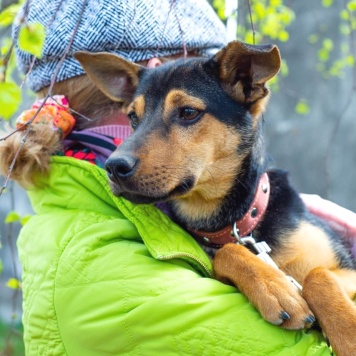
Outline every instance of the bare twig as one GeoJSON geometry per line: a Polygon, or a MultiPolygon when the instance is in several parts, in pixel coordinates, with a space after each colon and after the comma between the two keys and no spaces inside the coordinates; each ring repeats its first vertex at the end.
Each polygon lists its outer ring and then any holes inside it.
{"type": "Polygon", "coordinates": [[[82,4],[81,11],[75,27],[69,42],[58,64],[57,65],[53,77],[52,75],[50,86],[48,92],[48,96],[52,96],[52,93],[53,87],[56,81],[56,79],[64,61],[71,47],[78,30],[84,11],[87,0],[84,0],[82,4]]]}
{"type": "Polygon", "coordinates": [[[57,14],[59,10],[62,5],[64,0],[60,0],[54,12],[52,17],[47,25],[48,27],[52,25],[53,21],[54,21],[57,14]]]}
{"type": "Polygon", "coordinates": [[[20,86],[20,88],[21,90],[26,81],[28,76],[32,71],[34,64],[36,60],[36,56],[33,56],[31,61],[30,66],[20,86]]]}
{"type": "MultiPolygon", "coordinates": [[[[131,19],[127,19],[127,16],[124,16],[123,21],[123,32],[121,41],[117,41],[119,42],[112,48],[115,50],[119,48],[122,42],[122,39],[126,38],[126,35],[129,31],[132,25],[133,27],[135,23],[136,13],[136,8],[137,0],[134,0],[134,5],[133,3],[134,10],[133,15],[131,19]]],[[[127,2],[122,2],[122,5],[126,7],[122,10],[125,14],[127,11],[127,2]]]]}
{"type": "MultiPolygon", "coordinates": [[[[183,52],[184,58],[186,58],[188,53],[187,54],[187,49],[186,42],[184,36],[184,32],[181,25],[180,20],[178,17],[177,13],[176,12],[174,13],[177,20],[180,32],[182,38],[183,46],[183,52]]],[[[171,0],[171,6],[174,10],[175,2],[174,0],[171,0]]]]}
{"type": "Polygon", "coordinates": [[[252,13],[251,4],[250,0],[247,0],[249,13],[251,27],[253,35],[253,44],[255,44],[255,36],[256,34],[254,25],[252,17],[252,13]]]}
{"type": "Polygon", "coordinates": [[[173,4],[174,0],[171,0],[170,6],[163,29],[161,38],[159,43],[155,51],[155,52],[154,56],[157,57],[157,53],[161,46],[162,46],[164,33],[165,33],[169,18],[171,12],[173,7],[173,4]]]}
{"type": "Polygon", "coordinates": [[[29,129],[31,124],[37,116],[40,111],[43,107],[49,97],[49,95],[47,95],[43,100],[43,101],[36,111],[32,118],[21,126],[16,129],[7,135],[1,138],[0,137],[0,141],[4,141],[10,137],[17,132],[22,130],[24,127],[28,126],[27,129],[28,131],[29,129]]]}
{"type": "Polygon", "coordinates": [[[26,142],[32,123],[48,99],[52,94],[53,87],[55,83],[60,69],[71,47],[79,27],[84,11],[87,0],[83,0],[81,11],[80,13],[75,27],[69,42],[65,49],[63,54],[58,63],[53,74],[47,95],[39,107],[36,112],[30,120],[22,126],[13,132],[6,136],[0,139],[0,141],[8,138],[16,132],[20,130],[27,125],[26,130],[21,142],[20,146],[15,154],[6,176],[5,177],[2,187],[0,189],[0,197],[6,188],[7,183],[9,180],[17,159],[23,147],[26,142]]]}
{"type": "Polygon", "coordinates": [[[14,46],[14,42],[12,42],[10,47],[3,60],[3,69],[4,67],[2,81],[4,82],[6,81],[6,77],[8,66],[9,61],[11,57],[11,55],[13,51],[14,46]]]}
{"type": "MultiPolygon", "coordinates": [[[[20,294],[19,288],[13,290],[11,306],[11,313],[12,315],[10,324],[9,329],[7,332],[6,338],[4,344],[4,353],[10,348],[11,338],[13,333],[15,329],[15,324],[17,320],[16,312],[18,301],[20,294]]],[[[14,227],[13,223],[9,223],[7,230],[7,242],[10,250],[12,265],[14,279],[18,280],[19,278],[16,262],[17,258],[16,257],[16,248],[15,244],[13,240],[13,227],[14,227]]],[[[12,212],[15,208],[15,199],[14,194],[13,185],[12,183],[9,189],[10,197],[10,209],[12,212]]]]}
{"type": "MultiPolygon", "coordinates": [[[[2,187],[0,189],[0,197],[6,188],[12,172],[21,151],[27,140],[31,127],[31,125],[46,102],[51,95],[53,87],[61,67],[71,47],[79,27],[84,11],[87,0],[84,0],[82,6],[80,14],[71,38],[60,60],[57,65],[51,80],[50,86],[46,96],[31,119],[26,123],[6,136],[1,138],[0,141],[5,140],[26,126],[26,129],[21,141],[19,148],[15,154],[4,180],[2,187]]],[[[5,354],[10,347],[11,336],[19,333],[15,330],[16,314],[16,308],[20,290],[15,288],[12,299],[12,315],[13,315],[7,336],[6,335],[5,346],[3,350],[0,354],[5,354]]],[[[7,238],[12,258],[11,258],[13,265],[13,273],[15,278],[19,279],[16,263],[16,249],[12,239],[13,233],[13,224],[10,224],[8,230],[7,238]]],[[[9,60],[14,47],[15,41],[17,41],[19,31],[18,30],[14,37],[10,48],[5,58],[4,65],[4,79],[5,77],[9,60]]],[[[25,23],[25,19],[29,9],[30,0],[28,0],[25,5],[23,17],[20,19],[20,23],[25,23]]],[[[32,71],[36,58],[33,57],[28,71],[20,87],[21,89],[28,75],[32,71]]],[[[15,206],[12,185],[10,189],[11,197],[11,209],[14,210],[15,206]]],[[[59,4],[55,13],[57,12],[60,6],[59,4]]],[[[54,20],[55,14],[51,21],[52,22],[54,20]]]]}
{"type": "MultiPolygon", "coordinates": [[[[163,42],[163,38],[165,31],[166,33],[166,28],[168,23],[169,17],[171,13],[175,6],[175,0],[171,0],[170,5],[170,7],[164,25],[160,42],[156,49],[155,54],[156,57],[157,55],[157,53],[163,42]]],[[[181,26],[180,20],[179,19],[176,13],[174,13],[175,18],[176,17],[181,35],[182,36],[183,48],[183,52],[184,58],[186,58],[188,53],[187,54],[187,50],[186,43],[184,37],[184,32],[181,26]]]]}
{"type": "MultiPolygon", "coordinates": [[[[93,119],[88,117],[82,114],[71,108],[69,108],[69,110],[70,112],[75,114],[88,121],[90,121],[88,122],[95,120],[93,119]]],[[[59,106],[64,107],[65,107],[64,105],[56,100],[54,96],[51,96],[51,99],[59,105],[59,106]]]]}
{"type": "Polygon", "coordinates": [[[31,124],[33,121],[37,116],[40,110],[41,110],[49,96],[48,94],[47,96],[36,111],[36,112],[30,120],[19,128],[5,137],[0,140],[5,140],[16,132],[17,132],[23,128],[21,127],[27,126],[25,133],[21,141],[21,143],[16,153],[15,154],[10,166],[8,170],[8,172],[4,179],[3,183],[0,189],[0,197],[5,189],[10,178],[12,172],[16,163],[18,157],[23,147],[26,142],[29,132],[30,132],[31,124]]]}

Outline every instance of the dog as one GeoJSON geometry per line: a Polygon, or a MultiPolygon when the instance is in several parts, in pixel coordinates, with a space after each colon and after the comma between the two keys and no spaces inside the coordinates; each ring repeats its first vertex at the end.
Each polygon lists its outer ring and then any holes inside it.
{"type": "Polygon", "coordinates": [[[214,251],[213,266],[215,277],[222,282],[234,285],[245,295],[267,321],[287,329],[301,329],[311,327],[316,317],[336,353],[341,356],[355,354],[354,332],[356,325],[356,308],[353,302],[356,292],[356,263],[338,236],[316,217],[309,213],[294,188],[290,185],[287,173],[277,169],[269,169],[269,160],[264,146],[262,116],[270,93],[265,84],[279,72],[281,61],[279,50],[275,45],[250,45],[234,40],[211,58],[192,58],[176,60],[152,69],[145,68],[112,54],[76,52],[75,56],[91,79],[111,100],[123,102],[133,130],[132,135],[120,145],[107,161],[106,168],[112,191],[117,196],[122,196],[135,203],[166,203],[175,221],[188,231],[210,252],[214,251]],[[303,285],[302,294],[298,288],[298,283],[303,285]]]}

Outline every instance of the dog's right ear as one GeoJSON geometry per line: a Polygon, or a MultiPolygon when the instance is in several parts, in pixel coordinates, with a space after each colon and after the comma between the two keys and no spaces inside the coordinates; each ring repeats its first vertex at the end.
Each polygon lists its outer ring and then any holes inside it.
{"type": "Polygon", "coordinates": [[[215,72],[223,88],[227,92],[237,101],[251,108],[255,104],[262,99],[267,97],[269,92],[265,85],[267,81],[274,77],[279,71],[281,64],[280,54],[278,48],[274,45],[251,45],[238,41],[233,41],[221,50],[210,60],[206,64],[206,69],[215,72]]]}
{"type": "Polygon", "coordinates": [[[128,61],[114,54],[106,53],[92,53],[80,51],[75,53],[74,56],[80,63],[88,76],[103,93],[113,101],[126,103],[132,100],[139,81],[139,73],[143,68],[143,67],[128,61]]]}

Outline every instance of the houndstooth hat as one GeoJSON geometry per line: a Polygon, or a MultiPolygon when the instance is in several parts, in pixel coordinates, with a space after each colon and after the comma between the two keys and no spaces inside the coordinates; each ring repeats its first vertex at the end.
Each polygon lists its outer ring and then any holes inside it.
{"type": "MultiPolygon", "coordinates": [[[[156,57],[167,56],[183,52],[184,43],[188,51],[198,50],[201,55],[205,55],[222,47],[225,43],[225,28],[209,4],[204,0],[31,0],[26,18],[26,22],[38,22],[44,25],[46,29],[46,36],[42,58],[35,61],[34,65],[27,78],[27,82],[32,90],[37,91],[49,85],[53,74],[70,40],[84,6],[83,14],[75,37],[68,54],[56,77],[56,81],[64,80],[84,73],[83,69],[73,56],[74,52],[81,50],[93,52],[108,52],[115,53],[127,59],[135,62],[156,57]]],[[[20,50],[16,44],[16,54],[19,67],[24,73],[28,72],[32,61],[32,56],[28,53],[20,50]]],[[[15,25],[13,31],[14,38],[19,28],[15,25]]],[[[24,7],[18,16],[23,16],[24,7]]]]}

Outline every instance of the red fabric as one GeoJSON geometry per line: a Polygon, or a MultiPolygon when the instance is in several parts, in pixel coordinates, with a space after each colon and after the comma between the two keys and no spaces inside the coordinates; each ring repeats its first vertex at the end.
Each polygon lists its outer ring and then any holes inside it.
{"type": "Polygon", "coordinates": [[[96,155],[90,151],[85,150],[87,149],[79,150],[71,150],[71,149],[64,152],[65,156],[72,157],[78,159],[87,161],[97,166],[96,155]]]}

